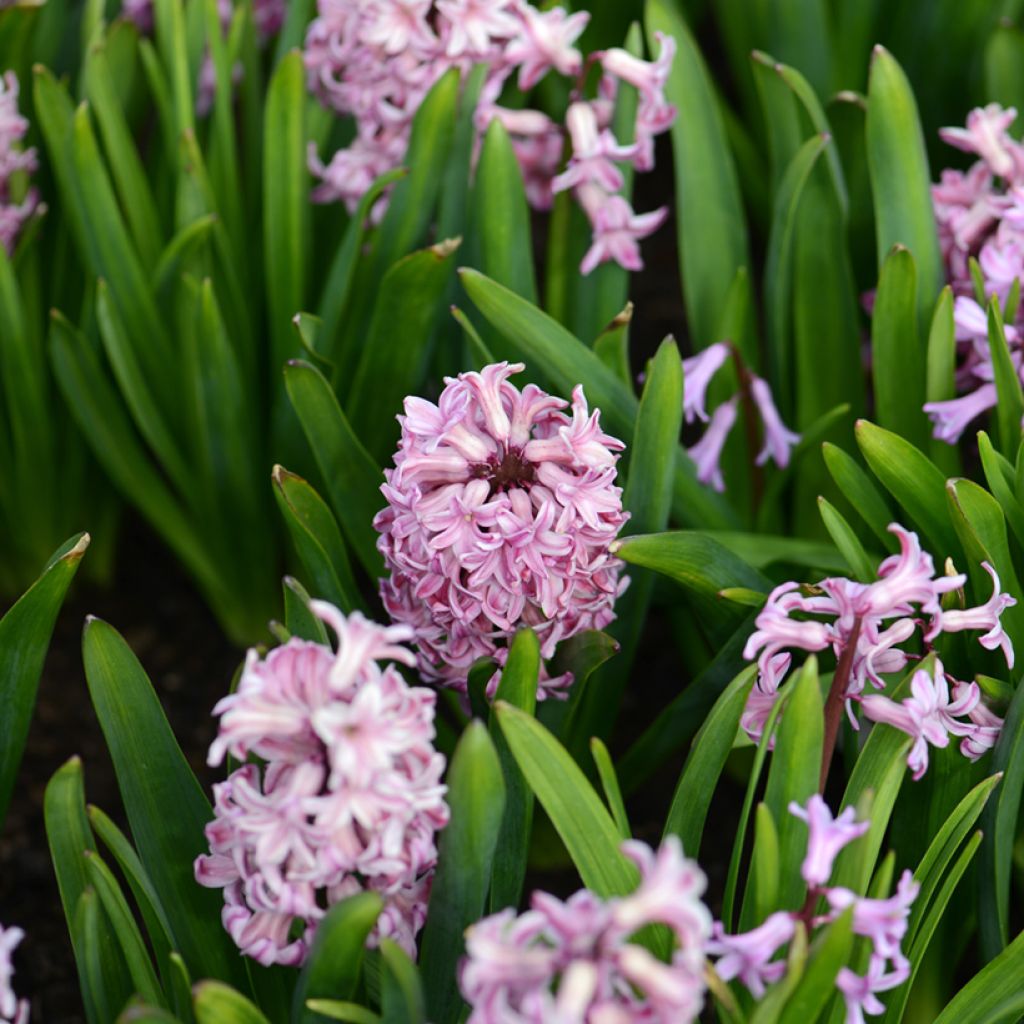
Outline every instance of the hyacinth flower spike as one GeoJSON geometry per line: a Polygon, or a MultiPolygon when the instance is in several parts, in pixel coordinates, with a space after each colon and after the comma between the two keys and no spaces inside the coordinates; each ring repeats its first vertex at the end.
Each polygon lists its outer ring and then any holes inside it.
{"type": "MultiPolygon", "coordinates": [[[[419,668],[427,679],[465,690],[469,668],[482,656],[505,662],[508,641],[524,624],[538,632],[543,658],[551,658],[559,641],[587,629],[601,629],[614,619],[614,602],[626,585],[621,562],[608,551],[627,518],[615,480],[617,460],[624,444],[601,430],[599,412],[589,410],[582,388],[575,388],[570,404],[528,384],[520,391],[510,380],[524,365],[501,363],[448,379],[436,405],[413,397],[406,401],[401,443],[381,491],[389,503],[374,520],[389,576],[381,582],[381,598],[393,620],[410,627],[420,654],[419,668]]],[[[542,675],[539,697],[563,695],[572,678],[542,675]]],[[[492,694],[497,685],[497,673],[487,689],[492,694]]]]}

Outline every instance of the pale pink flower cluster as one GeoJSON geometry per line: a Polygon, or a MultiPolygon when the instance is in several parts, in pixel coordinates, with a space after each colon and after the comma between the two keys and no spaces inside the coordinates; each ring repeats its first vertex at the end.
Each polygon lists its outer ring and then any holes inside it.
{"type": "MultiPolygon", "coordinates": [[[[665,220],[667,209],[637,215],[624,195],[623,163],[642,171],[654,166],[654,137],[668,129],[677,112],[665,99],[664,88],[675,50],[674,40],[659,35],[660,53],[655,61],[640,60],[619,47],[591,54],[585,61],[574,45],[590,18],[587,12],[568,13],[559,6],[542,11],[521,0],[318,0],[318,15],[306,34],[305,57],[310,89],[331,109],[356,119],[356,138],[324,164],[311,144],[310,169],[322,181],[313,193],[315,202],[343,201],[352,212],[372,182],[404,160],[414,116],[430,88],[453,66],[465,73],[474,65],[486,65],[487,73],[475,113],[478,141],[495,118],[508,130],[521,168],[528,198],[536,209],[550,208],[555,192],[573,189],[593,228],[593,241],[580,266],[584,275],[610,259],[631,270],[642,266],[638,243],[665,220]],[[551,71],[574,80],[574,89],[564,127],[539,110],[501,103],[502,94],[515,76],[518,89],[526,93],[551,71]],[[615,100],[623,82],[639,90],[638,109],[630,140],[617,140],[611,129],[615,100]],[[585,99],[580,93],[587,68],[598,63],[603,71],[595,99],[585,99]],[[568,167],[561,169],[567,134],[572,149],[568,167]]],[[[373,212],[379,218],[388,202],[384,197],[373,212]]]]}
{"type": "Polygon", "coordinates": [[[4,928],[0,925],[0,1024],[27,1024],[29,1017],[29,1004],[27,1000],[18,998],[12,989],[12,979],[14,972],[12,961],[13,952],[24,937],[23,929],[15,927],[4,928]]]}
{"type": "Polygon", "coordinates": [[[656,852],[642,842],[624,842],[622,851],[639,866],[641,882],[633,894],[604,901],[584,888],[564,902],[544,892],[534,892],[529,910],[518,916],[511,907],[473,924],[466,932],[467,955],[460,966],[459,985],[470,1008],[469,1024],[549,1024],[554,1021],[587,1024],[628,1021],[649,1024],[687,1024],[698,1019],[704,1000],[704,946],[711,929],[711,915],[701,899],[706,886],[706,877],[694,861],[685,859],[678,838],[670,835],[656,852]],[[675,941],[670,961],[664,962],[634,941],[638,929],[655,924],[667,926],[675,941]]]}
{"type": "Polygon", "coordinates": [[[727,935],[721,922],[715,922],[713,937],[707,944],[707,953],[718,958],[714,970],[726,982],[737,978],[757,1000],[763,996],[767,986],[779,981],[788,970],[783,948],[792,940],[798,920],[805,919],[812,932],[830,923],[851,906],[853,934],[867,939],[872,947],[868,970],[863,977],[845,966],[840,969],[836,983],[846,1002],[846,1024],[864,1024],[864,1014],[879,1015],[886,1009],[877,995],[903,984],[910,976],[910,964],[900,947],[907,930],[910,908],[920,888],[909,871],[903,872],[894,895],[886,899],[864,898],[843,887],[826,887],[837,853],[868,830],[869,821],[856,822],[854,809],[848,808],[836,819],[822,798],[815,793],[804,808],[792,802],[789,811],[809,824],[808,850],[800,870],[813,900],[824,897],[830,909],[826,914],[808,918],[786,910],[772,913],[762,924],[746,933],[727,935]]]}
{"type": "MultiPolygon", "coordinates": [[[[382,489],[388,504],[373,520],[390,577],[381,581],[381,597],[392,619],[412,626],[425,677],[465,690],[468,671],[479,658],[506,658],[506,641],[525,625],[538,632],[543,658],[551,658],[558,642],[583,630],[604,628],[614,617],[613,604],[626,585],[621,563],[608,550],[628,517],[621,507],[621,489],[615,485],[617,454],[625,445],[600,430],[598,409],[590,414],[581,386],[574,389],[569,416],[563,410],[570,404],[529,383],[521,391],[508,380],[525,366],[503,362],[447,379],[437,404],[413,396],[405,400],[400,446],[382,489]]],[[[542,673],[539,697],[555,696],[572,682],[570,674],[551,680],[542,673]]],[[[487,692],[497,686],[497,673],[487,692]]]]}
{"type": "Polygon", "coordinates": [[[38,208],[38,194],[35,188],[27,188],[16,201],[12,187],[12,179],[21,172],[30,174],[38,168],[35,148],[22,149],[20,144],[29,129],[29,121],[18,112],[19,81],[14,71],[6,71],[0,79],[0,241],[9,256],[13,253],[16,241],[26,222],[38,208]]]}
{"type": "Polygon", "coordinates": [[[706,393],[711,381],[729,358],[730,346],[723,341],[711,345],[692,357],[683,360],[684,384],[683,407],[685,422],[691,423],[698,419],[709,424],[700,440],[687,450],[696,465],[698,480],[722,492],[725,486],[720,464],[721,455],[728,437],[736,421],[738,403],[749,399],[763,424],[763,446],[756,458],[757,465],[762,465],[771,459],[782,469],[788,465],[792,446],[799,442],[801,436],[786,428],[780,417],[767,382],[739,365],[739,372],[744,379],[741,391],[716,407],[710,417],[706,410],[706,393]]]}
{"type": "MultiPolygon", "coordinates": [[[[959,398],[925,404],[925,411],[933,421],[935,438],[955,444],[971,421],[994,407],[997,399],[987,333],[987,313],[978,300],[969,260],[977,259],[983,284],[985,303],[994,295],[1004,307],[1014,282],[1024,277],[1024,147],[1009,135],[1008,129],[1016,117],[1016,109],[1005,109],[994,103],[970,112],[966,128],[942,128],[939,135],[945,142],[980,157],[967,172],[944,169],[939,183],[932,187],[933,202],[947,278],[955,293],[954,318],[960,363],[955,374],[959,398]]],[[[1005,325],[1008,346],[1018,375],[1022,372],[1024,312],[1019,306],[1013,319],[1005,325]]]]}
{"type": "Polygon", "coordinates": [[[881,690],[886,687],[885,675],[902,671],[913,656],[899,647],[920,632],[925,649],[930,649],[939,633],[985,631],[978,641],[987,650],[1001,649],[1010,669],[1014,663],[1013,646],[1000,621],[1003,610],[1016,604],[1015,598],[1001,591],[998,575],[988,563],[981,564],[993,581],[993,595],[984,604],[968,609],[944,609],[940,598],[964,586],[965,575],[936,576],[931,556],[922,550],[916,534],[894,523],[888,528],[899,537],[901,551],[880,563],[877,581],[867,584],[840,577],[826,578],[810,589],[791,581],[774,588],[756,621],[756,629],[744,647],[744,658],[758,657],[759,673],[740,724],[755,741],[760,738],[791,662],[790,648],[816,653],[831,648],[838,662],[854,643],[844,695],[852,725],[858,727],[852,704],[859,701],[868,717],[898,726],[916,739],[908,763],[918,779],[927,767],[927,743],[946,747],[948,731],[964,738],[960,750],[973,761],[997,742],[1001,721],[981,704],[978,684],[953,681],[954,699],[950,701],[947,678],[939,661],[932,676],[919,671],[912,682],[913,697],[901,706],[880,695],[861,696],[868,683],[881,690]]]}
{"type": "Polygon", "coordinates": [[[262,659],[251,649],[237,691],[221,700],[213,711],[220,716],[219,733],[210,750],[209,763],[218,765],[228,753],[241,762],[255,755],[215,788],[215,819],[205,828],[212,852],[196,859],[195,874],[201,885],[224,888],[223,924],[242,951],[264,965],[302,963],[318,922],[335,902],[366,889],[380,893],[385,905],[371,940],[390,937],[414,957],[416,935],[425,920],[430,883],[436,861],[435,833],[449,821],[441,780],[445,758],[433,748],[436,694],[425,688],[408,686],[394,665],[380,666],[382,659],[414,666],[416,657],[400,643],[412,635],[404,626],[381,627],[355,612],[346,618],[330,604],[312,601],[310,608],[338,635],[338,649],[294,638],[262,659]]]}

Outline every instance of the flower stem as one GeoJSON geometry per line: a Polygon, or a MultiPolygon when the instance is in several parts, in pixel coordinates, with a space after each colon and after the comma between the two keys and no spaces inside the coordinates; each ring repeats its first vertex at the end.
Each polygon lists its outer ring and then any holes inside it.
{"type": "Polygon", "coordinates": [[[839,659],[824,709],[824,723],[825,727],[819,788],[819,793],[823,793],[827,781],[842,718],[845,696],[851,673],[861,626],[861,619],[858,615],[854,620],[853,625],[839,659]]]}

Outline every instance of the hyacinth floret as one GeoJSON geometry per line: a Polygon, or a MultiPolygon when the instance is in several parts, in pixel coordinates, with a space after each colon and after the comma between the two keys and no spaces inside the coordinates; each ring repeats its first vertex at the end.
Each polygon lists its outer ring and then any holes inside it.
{"type": "MultiPolygon", "coordinates": [[[[533,627],[540,639],[542,656],[550,659],[559,641],[583,630],[604,628],[614,617],[614,604],[627,582],[609,548],[627,519],[615,481],[618,454],[625,446],[600,428],[598,410],[590,411],[581,387],[575,388],[570,404],[528,383],[521,391],[508,379],[525,367],[505,362],[447,379],[437,404],[416,397],[406,398],[400,445],[381,491],[389,503],[375,518],[379,549],[391,574],[381,582],[381,599],[392,618],[413,628],[424,677],[465,690],[469,668],[483,656],[504,662],[507,641],[523,626],[533,627]]],[[[550,679],[542,674],[540,697],[559,695],[572,682],[570,675],[550,679]]]]}
{"type": "Polygon", "coordinates": [[[877,580],[869,584],[842,577],[829,578],[808,589],[793,581],[778,585],[768,597],[744,649],[744,658],[758,658],[759,675],[740,723],[753,739],[759,740],[789,666],[789,652],[796,648],[811,653],[832,649],[838,662],[850,646],[853,650],[843,694],[852,726],[859,727],[853,706],[859,703],[866,717],[902,729],[915,740],[907,760],[916,780],[928,767],[928,746],[947,747],[949,734],[963,738],[961,753],[973,760],[995,745],[1001,720],[982,704],[977,684],[954,680],[936,657],[932,670],[916,672],[911,683],[911,696],[899,704],[880,694],[863,694],[869,684],[880,691],[886,687],[885,675],[902,671],[914,656],[900,646],[918,634],[927,651],[941,633],[984,631],[978,642],[988,650],[1001,650],[1010,669],[1014,663],[1014,647],[1001,622],[1002,613],[1017,602],[1002,590],[999,578],[991,564],[981,563],[993,582],[993,595],[982,605],[968,609],[944,608],[941,599],[964,586],[967,578],[961,574],[936,575],[931,555],[922,550],[916,534],[893,522],[888,529],[898,537],[901,551],[880,563],[877,580]]]}
{"type": "MultiPolygon", "coordinates": [[[[507,130],[521,170],[528,201],[538,210],[550,209],[556,193],[571,190],[590,221],[594,239],[580,266],[584,275],[610,259],[631,270],[643,266],[638,243],[663,224],[668,209],[636,214],[624,193],[623,166],[649,171],[654,165],[654,138],[669,128],[677,113],[663,93],[676,48],[674,40],[657,33],[659,54],[650,62],[617,48],[592,53],[585,61],[575,44],[590,19],[586,11],[571,13],[560,7],[541,10],[522,0],[318,0],[318,15],[307,30],[304,55],[309,88],[330,109],[356,119],[355,139],[325,163],[311,144],[309,167],[320,183],[313,192],[315,202],[343,201],[352,213],[374,179],[402,164],[408,147],[414,116],[433,85],[453,67],[465,76],[474,65],[484,65],[485,75],[474,115],[476,153],[491,122],[498,120],[507,130]],[[514,82],[525,93],[552,72],[568,78],[573,86],[565,126],[513,98],[501,101],[514,82]],[[629,138],[618,139],[611,129],[616,99],[624,83],[639,93],[629,138]],[[582,92],[587,69],[596,63],[602,69],[596,96],[587,99],[582,92]],[[562,159],[567,140],[570,157],[566,168],[562,159]]],[[[379,220],[387,206],[386,194],[376,203],[371,217],[379,220]]]]}
{"type": "Polygon", "coordinates": [[[388,936],[414,956],[416,935],[423,924],[436,855],[435,833],[449,820],[441,783],[445,758],[434,749],[435,692],[407,684],[391,662],[414,666],[416,658],[403,644],[412,637],[406,626],[382,627],[355,612],[346,617],[331,605],[314,600],[310,609],[337,634],[337,648],[293,638],[264,657],[250,649],[237,690],[216,705],[220,731],[209,751],[209,764],[220,764],[227,755],[246,762],[213,789],[215,818],[205,829],[211,852],[196,859],[195,874],[200,884],[224,889],[223,924],[243,952],[263,964],[302,964],[317,923],[335,902],[366,889],[380,893],[385,905],[370,941],[388,936]]]}
{"type": "Polygon", "coordinates": [[[6,71],[0,79],[0,242],[9,256],[13,253],[16,242],[26,223],[39,206],[38,192],[32,187],[23,190],[17,180],[18,175],[31,174],[38,168],[37,155],[34,148],[22,149],[21,143],[29,129],[29,121],[18,112],[19,82],[14,71],[6,71]]]}
{"type": "MultiPolygon", "coordinates": [[[[966,172],[946,168],[931,193],[946,277],[954,293],[954,321],[958,358],[955,380],[958,397],[926,404],[923,408],[934,424],[934,437],[951,444],[956,443],[972,421],[997,405],[985,305],[995,296],[1004,310],[1015,282],[1024,278],[1024,146],[1008,133],[1018,111],[994,103],[970,111],[965,128],[951,127],[940,129],[940,137],[949,144],[979,158],[966,172]],[[978,294],[971,266],[976,259],[983,293],[978,294]]],[[[1019,377],[1024,371],[1024,350],[1021,331],[1024,327],[1024,313],[1019,303],[1015,311],[1008,311],[1005,333],[1012,363],[1019,377]]]]}
{"type": "Polygon", "coordinates": [[[729,935],[721,922],[714,922],[712,938],[707,944],[707,954],[718,958],[714,970],[723,981],[739,980],[756,1000],[762,998],[768,986],[780,981],[789,969],[784,949],[794,936],[800,921],[811,934],[832,922],[850,907],[852,932],[870,942],[868,970],[862,977],[844,965],[839,972],[836,985],[846,1001],[846,1024],[864,1024],[864,1014],[877,1015],[886,1009],[877,994],[901,985],[910,976],[910,965],[900,946],[907,930],[910,910],[920,888],[909,870],[901,875],[894,895],[884,899],[861,897],[846,888],[827,886],[837,853],[868,831],[870,821],[856,821],[854,808],[848,808],[835,818],[823,799],[815,793],[803,807],[793,801],[788,808],[792,814],[808,823],[808,848],[800,871],[808,887],[808,898],[803,912],[777,911],[749,932],[729,935]],[[828,904],[828,912],[816,917],[812,912],[822,898],[828,904]]]}
{"type": "Polygon", "coordinates": [[[741,382],[741,390],[716,407],[702,436],[688,451],[696,466],[698,480],[721,492],[726,488],[720,465],[721,455],[728,437],[737,420],[740,400],[749,403],[751,411],[760,419],[763,430],[763,447],[755,458],[758,466],[770,460],[783,469],[788,465],[792,447],[799,442],[800,436],[786,427],[777,409],[768,383],[748,370],[728,343],[718,341],[695,355],[682,360],[684,379],[683,411],[685,422],[692,423],[697,420],[708,423],[709,417],[706,407],[706,394],[712,380],[732,355],[736,363],[741,382]]]}
{"type": "Polygon", "coordinates": [[[14,972],[12,961],[13,952],[25,936],[21,928],[0,926],[0,1024],[28,1024],[29,1016],[29,1004],[27,1000],[18,998],[13,990],[12,979],[14,972]]]}
{"type": "Polygon", "coordinates": [[[628,841],[621,849],[639,867],[640,884],[633,894],[604,901],[585,888],[564,901],[543,892],[534,892],[529,910],[517,916],[511,907],[481,920],[466,930],[466,955],[459,968],[459,986],[470,1007],[469,1024],[547,1024],[552,1021],[641,1021],[650,1024],[684,1024],[697,1020],[703,1004],[705,944],[711,929],[711,915],[701,899],[707,879],[694,861],[684,858],[678,837],[668,836],[657,851],[638,841],[628,841]],[[656,923],[670,928],[675,946],[669,962],[661,961],[635,941],[637,930],[656,923]]]}

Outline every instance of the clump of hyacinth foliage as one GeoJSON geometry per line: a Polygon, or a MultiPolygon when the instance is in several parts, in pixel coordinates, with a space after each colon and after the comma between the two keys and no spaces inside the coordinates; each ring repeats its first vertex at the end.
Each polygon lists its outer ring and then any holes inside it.
{"type": "MultiPolygon", "coordinates": [[[[465,690],[469,668],[483,656],[504,660],[507,640],[524,625],[536,630],[544,658],[552,657],[559,642],[585,629],[602,629],[614,619],[614,603],[628,582],[608,548],[626,521],[616,480],[618,454],[625,445],[600,429],[598,409],[590,412],[581,386],[574,390],[571,404],[528,383],[521,391],[509,379],[524,369],[523,364],[499,363],[449,379],[436,404],[420,398],[406,398],[400,445],[382,491],[389,504],[374,519],[389,576],[381,582],[381,596],[391,618],[412,628],[425,677],[465,690]]],[[[573,681],[570,674],[543,680],[539,696],[559,695],[573,681]]]]}

